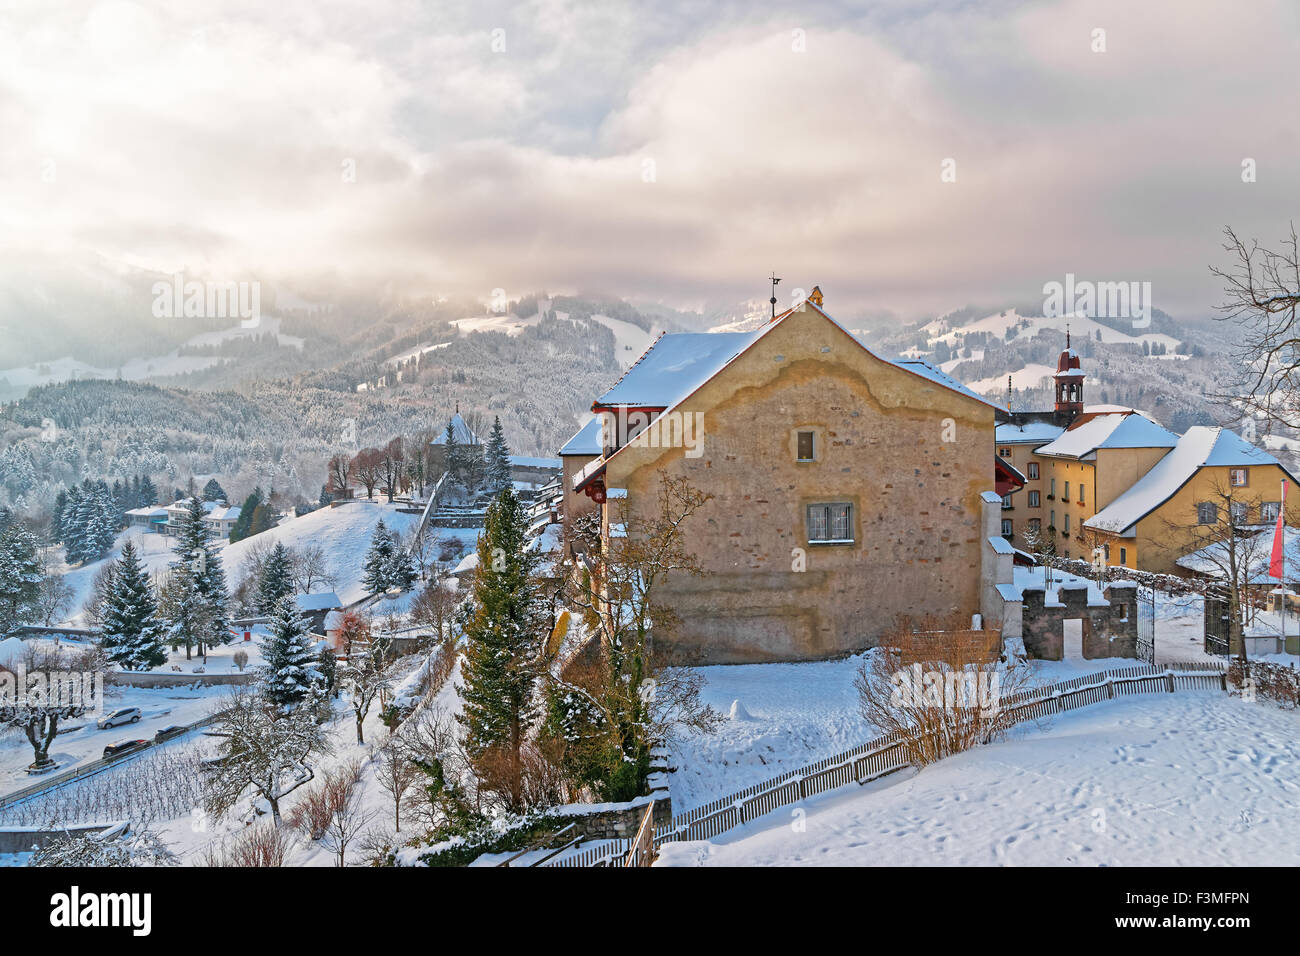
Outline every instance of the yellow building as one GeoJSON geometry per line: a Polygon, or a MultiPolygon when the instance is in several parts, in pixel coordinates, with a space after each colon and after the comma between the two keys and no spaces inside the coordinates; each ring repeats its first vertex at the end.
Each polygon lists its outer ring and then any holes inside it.
{"type": "MultiPolygon", "coordinates": [[[[1188,430],[1171,450],[1130,487],[1085,521],[1085,530],[1096,533],[1109,554],[1108,562],[1160,573],[1175,573],[1178,558],[1227,537],[1235,529],[1272,525],[1280,510],[1282,480],[1296,481],[1273,456],[1224,428],[1197,426],[1188,430]],[[1116,560],[1122,554],[1127,560],[1116,560]]],[[[1300,520],[1300,496],[1288,495],[1286,524],[1293,526],[1300,520]]]]}

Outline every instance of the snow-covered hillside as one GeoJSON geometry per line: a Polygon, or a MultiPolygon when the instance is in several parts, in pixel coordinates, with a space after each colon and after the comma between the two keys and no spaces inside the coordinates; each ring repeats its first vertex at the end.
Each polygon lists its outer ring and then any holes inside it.
{"type": "Polygon", "coordinates": [[[1300,850],[1300,837],[1292,823],[1299,808],[1287,768],[1300,763],[1300,716],[1265,703],[1248,703],[1215,691],[1188,691],[1177,694],[1119,699],[1057,717],[1043,731],[1027,724],[1006,740],[945,759],[917,773],[889,777],[863,788],[848,788],[805,803],[798,818],[783,809],[710,841],[665,844],[659,865],[761,866],[766,865],[1017,865],[1021,866],[1210,865],[1258,865],[1293,859],[1300,850]]]}
{"type": "Polygon", "coordinates": [[[966,335],[982,332],[999,339],[1005,339],[1007,331],[1014,326],[1027,324],[1013,336],[1031,338],[1043,330],[1066,331],[1067,325],[1072,336],[1095,339],[1100,335],[1100,341],[1107,344],[1123,343],[1141,345],[1145,342],[1162,344],[1172,351],[1180,344],[1180,340],[1164,333],[1145,332],[1135,327],[1132,334],[1112,328],[1086,316],[1051,317],[1023,315],[1012,308],[1001,312],[993,313],[978,320],[953,327],[944,319],[938,319],[922,327],[920,331],[927,336],[931,347],[939,341],[954,346],[966,335]]]}

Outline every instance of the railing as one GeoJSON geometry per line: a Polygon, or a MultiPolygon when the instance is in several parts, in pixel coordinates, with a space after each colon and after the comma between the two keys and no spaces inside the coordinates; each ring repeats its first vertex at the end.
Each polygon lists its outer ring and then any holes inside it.
{"type": "MultiPolygon", "coordinates": [[[[863,784],[909,766],[907,736],[893,732],[855,748],[675,816],[669,825],[655,829],[655,848],[673,840],[707,840],[782,807],[852,783],[863,784]]],[[[1194,663],[1162,668],[1144,665],[1089,674],[1048,686],[1028,690],[1001,702],[1014,713],[1013,723],[1039,719],[1120,696],[1190,689],[1227,689],[1226,673],[1218,663],[1194,663]]]]}
{"type": "Polygon", "coordinates": [[[623,865],[627,867],[649,867],[653,863],[656,856],[653,821],[655,801],[651,800],[646,809],[623,865]]]}

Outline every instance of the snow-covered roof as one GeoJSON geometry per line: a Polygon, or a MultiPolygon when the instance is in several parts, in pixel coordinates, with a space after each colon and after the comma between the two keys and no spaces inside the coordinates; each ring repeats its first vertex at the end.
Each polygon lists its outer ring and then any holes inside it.
{"type": "Polygon", "coordinates": [[[806,301],[753,331],[702,333],[665,333],[659,337],[613,387],[596,400],[595,405],[649,408],[671,408],[699,388],[742,352],[795,311],[814,311],[840,329],[866,351],[885,362],[996,409],[1002,408],[927,362],[913,358],[888,359],[880,356],[813,302],[806,301]]]}
{"type": "Polygon", "coordinates": [[[542,469],[560,469],[562,465],[561,459],[555,458],[547,458],[510,455],[509,458],[511,465],[522,467],[528,467],[542,469]]]}
{"type": "Polygon", "coordinates": [[[462,574],[477,569],[479,561],[477,553],[472,551],[460,560],[460,561],[450,573],[453,576],[462,574]]]}
{"type": "Polygon", "coordinates": [[[660,408],[671,407],[701,386],[760,336],[761,330],[744,332],[708,333],[663,333],[624,374],[615,385],[596,400],[596,405],[660,408]]]}
{"type": "Polygon", "coordinates": [[[1174,448],[1178,443],[1179,437],[1139,413],[1126,411],[1099,414],[1078,420],[1053,441],[1037,449],[1037,455],[1053,457],[1085,458],[1100,449],[1149,448],[1174,448]]]}
{"type": "Polygon", "coordinates": [[[337,594],[333,592],[320,592],[316,593],[300,594],[296,596],[295,601],[300,611],[312,611],[336,609],[342,607],[342,603],[337,594]]]}
{"type": "Polygon", "coordinates": [[[207,519],[216,521],[223,520],[233,521],[238,519],[242,506],[218,506],[208,511],[207,519]]]}
{"type": "Polygon", "coordinates": [[[601,433],[602,423],[600,417],[593,417],[578,430],[562,447],[559,452],[560,456],[575,455],[600,455],[603,450],[601,444],[601,433]]]}
{"type": "Polygon", "coordinates": [[[1064,427],[1047,422],[1030,422],[1023,425],[1010,423],[998,424],[995,429],[995,439],[997,444],[1043,444],[1053,441],[1063,433],[1064,427]]]}
{"type": "Polygon", "coordinates": [[[1178,440],[1175,447],[1138,481],[1098,513],[1084,522],[1086,527],[1132,537],[1137,522],[1173,496],[1201,467],[1223,467],[1277,465],[1278,461],[1269,453],[1246,442],[1232,431],[1218,427],[1193,426],[1178,440]]]}
{"type": "Polygon", "coordinates": [[[125,514],[130,515],[144,517],[159,517],[167,514],[168,509],[163,506],[147,506],[139,508],[129,509],[125,514]]]}
{"type": "MultiPolygon", "coordinates": [[[[1218,541],[1178,558],[1175,563],[1180,567],[1212,578],[1226,578],[1225,569],[1233,565],[1229,558],[1235,558],[1236,567],[1248,569],[1248,583],[1252,585],[1278,584],[1278,579],[1269,574],[1274,528],[1270,525],[1242,531],[1236,542],[1234,556],[1227,542],[1218,541]]],[[[1287,527],[1284,531],[1284,553],[1288,580],[1300,580],[1300,530],[1287,527]]]]}
{"type": "MultiPolygon", "coordinates": [[[[455,440],[460,445],[480,445],[481,441],[474,431],[467,424],[457,411],[450,420],[455,440]]],[[[445,428],[431,441],[431,445],[441,445],[446,443],[446,430],[445,428]]]]}

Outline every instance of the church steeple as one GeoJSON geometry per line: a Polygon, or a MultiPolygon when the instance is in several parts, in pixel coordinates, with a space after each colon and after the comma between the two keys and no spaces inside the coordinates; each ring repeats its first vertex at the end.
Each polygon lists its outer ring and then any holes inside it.
{"type": "Polygon", "coordinates": [[[1056,393],[1055,409],[1058,419],[1064,419],[1067,423],[1084,411],[1083,383],[1085,376],[1081,369],[1080,358],[1071,346],[1069,328],[1067,323],[1066,336],[1066,348],[1058,356],[1057,371],[1054,377],[1056,393]]]}

